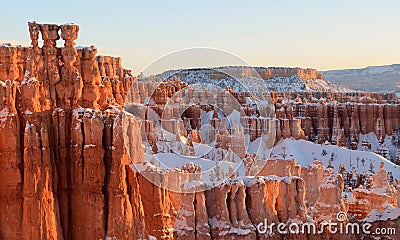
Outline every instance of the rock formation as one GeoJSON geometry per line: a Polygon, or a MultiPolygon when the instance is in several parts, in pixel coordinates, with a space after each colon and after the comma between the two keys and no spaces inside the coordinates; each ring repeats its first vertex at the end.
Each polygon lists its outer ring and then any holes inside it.
{"type": "MultiPolygon", "coordinates": [[[[96,47],[75,47],[79,27],[74,24],[57,25],[32,22],[28,24],[31,41],[31,47],[0,45],[0,178],[0,239],[150,239],[152,235],[158,239],[286,239],[324,239],[325,235],[291,234],[284,236],[274,231],[272,235],[258,233],[255,226],[265,220],[271,223],[319,223],[324,215],[332,217],[339,211],[347,212],[361,219],[370,219],[374,226],[385,226],[384,217],[374,218],[375,210],[383,214],[397,208],[400,196],[399,182],[389,183],[383,165],[374,177],[371,189],[354,189],[352,198],[346,203],[342,197],[343,177],[327,170],[317,161],[308,168],[299,167],[294,159],[286,159],[262,161],[247,153],[246,141],[254,141],[267,134],[267,126],[277,126],[276,139],[291,137],[344,145],[362,141],[358,135],[373,132],[378,136],[391,135],[400,122],[400,110],[394,96],[363,93],[339,94],[321,93],[314,97],[304,93],[295,96],[291,93],[271,93],[278,122],[261,117],[263,111],[246,103],[246,93],[235,93],[231,88],[215,97],[211,92],[191,88],[177,79],[158,86],[151,82],[136,81],[129,71],[122,68],[122,59],[108,56],[97,56],[96,47]],[[211,160],[225,159],[234,164],[236,156],[247,159],[245,163],[247,176],[236,177],[232,166],[217,178],[226,178],[213,188],[207,188],[201,167],[190,162],[179,169],[166,170],[145,161],[142,137],[146,137],[153,151],[166,150],[156,144],[159,139],[154,122],[149,120],[149,115],[159,116],[165,114],[171,117],[181,113],[185,119],[166,122],[166,127],[188,139],[188,155],[193,154],[193,145],[215,139],[215,146],[225,150],[210,152],[211,160]],[[138,105],[136,109],[145,120],[141,122],[122,109],[126,97],[138,103],[143,103],[151,96],[156,103],[145,110],[138,105]],[[201,118],[202,111],[210,115],[208,125],[217,131],[206,137],[201,118]],[[172,99],[176,105],[192,104],[183,113],[173,106],[165,111],[164,106],[172,99]],[[233,124],[226,119],[221,119],[219,109],[225,109],[225,113],[237,115],[237,121],[233,124]],[[64,39],[64,47],[57,47],[56,40],[64,39]],[[142,164],[144,171],[139,171],[131,164],[142,164]],[[168,189],[167,183],[182,191],[175,192],[168,189]],[[41,33],[43,48],[37,44],[41,33]],[[123,133],[128,129],[132,134],[127,136],[123,133]],[[148,131],[148,135],[144,136],[141,130],[148,131]],[[282,98],[295,100],[282,102],[282,98]],[[366,199],[367,204],[356,199],[366,199]]],[[[322,75],[312,69],[257,68],[257,72],[265,79],[296,74],[304,78],[323,79],[322,75]]],[[[242,76],[251,76],[249,69],[237,68],[242,76]]],[[[387,219],[387,224],[398,224],[398,219],[387,219]]]]}
{"type": "Polygon", "coordinates": [[[318,222],[331,220],[336,220],[337,215],[340,211],[346,213],[347,211],[342,195],[344,187],[344,181],[342,175],[335,176],[335,175],[328,171],[325,174],[325,175],[321,185],[319,187],[319,196],[314,206],[313,214],[317,219],[318,222]]]}
{"type": "Polygon", "coordinates": [[[97,49],[93,46],[87,48],[83,48],[83,58],[81,66],[82,66],[83,89],[81,103],[82,107],[91,108],[99,108],[98,101],[100,97],[99,90],[99,86],[101,82],[101,78],[100,73],[96,59],[97,49]]]}
{"type": "MultiPolygon", "coordinates": [[[[0,151],[2,163],[0,194],[1,207],[0,220],[0,239],[103,239],[107,237],[122,239],[148,238],[146,230],[138,177],[129,166],[131,162],[123,145],[122,132],[122,113],[118,108],[122,98],[126,95],[133,79],[121,66],[121,61],[107,56],[108,62],[113,61],[115,65],[109,65],[106,72],[99,66],[95,47],[75,48],[79,27],[73,24],[59,25],[30,22],[29,27],[32,47],[0,45],[0,124],[2,131],[0,151]],[[99,91],[103,79],[110,81],[110,91],[106,93],[99,91]],[[96,102],[100,99],[118,99],[117,103],[110,101],[100,107],[96,102]],[[60,29],[62,38],[65,42],[62,48],[56,46],[60,29]],[[38,46],[39,33],[43,40],[43,47],[38,46]],[[116,107],[112,111],[106,109],[112,105],[116,107]]],[[[132,121],[131,128],[141,129],[139,123],[132,121]]],[[[142,161],[144,155],[136,152],[137,161],[142,161]]]]}
{"type": "Polygon", "coordinates": [[[349,212],[350,212],[359,219],[363,219],[373,210],[377,210],[381,212],[388,208],[388,206],[395,207],[399,205],[398,200],[398,191],[395,186],[388,183],[388,176],[387,172],[384,168],[384,163],[382,162],[379,167],[378,172],[373,176],[372,184],[370,189],[366,189],[362,187],[357,188],[352,191],[352,197],[348,200],[349,204],[349,212]]]}
{"type": "MultiPolygon", "coordinates": [[[[360,134],[374,133],[378,139],[384,139],[385,135],[391,136],[400,122],[400,110],[398,100],[391,95],[364,93],[314,93],[314,96],[308,93],[276,93],[272,92],[271,96],[275,107],[275,116],[279,121],[275,123],[275,142],[285,138],[304,139],[321,143],[329,143],[356,149],[363,139],[359,139],[360,134]],[[294,99],[287,101],[282,101],[283,98],[294,99]]],[[[234,109],[240,112],[240,121],[244,135],[249,133],[251,142],[255,141],[268,131],[269,124],[260,114],[260,109],[256,109],[241,98],[247,93],[236,93],[228,89],[236,98],[225,97],[225,92],[221,92],[220,98],[209,97],[204,100],[202,96],[209,96],[208,89],[192,89],[189,85],[188,87],[176,77],[174,81],[162,82],[158,85],[150,80],[136,83],[129,97],[134,102],[143,104],[149,95],[133,94],[140,92],[149,92],[153,100],[159,104],[149,107],[158,115],[172,124],[184,118],[189,132],[196,131],[201,127],[200,120],[200,111],[210,113],[215,110],[208,105],[216,103],[220,105],[224,114],[229,116],[234,109]],[[172,112],[179,112],[179,108],[185,104],[190,106],[182,115],[169,118],[164,113],[167,108],[172,112]],[[182,97],[179,91],[184,86],[186,91],[186,102],[178,102],[171,104],[172,99],[178,99],[182,97]],[[141,90],[138,89],[139,83],[141,90]]],[[[234,135],[236,126],[232,126],[228,129],[219,129],[218,125],[220,120],[213,118],[209,121],[211,125],[219,130],[216,146],[228,150],[229,146],[238,146],[237,141],[241,141],[234,135]],[[231,133],[226,136],[226,130],[231,133]]],[[[146,132],[150,135],[152,134],[150,128],[146,132]]],[[[154,150],[156,144],[152,143],[154,150]]],[[[239,152],[243,152],[242,148],[239,152]]]]}
{"type": "Polygon", "coordinates": [[[61,25],[61,36],[65,42],[64,47],[61,51],[62,58],[64,64],[61,69],[61,77],[62,81],[58,84],[56,86],[58,98],[58,101],[61,106],[65,106],[65,108],[75,108],[79,106],[78,102],[81,97],[83,84],[81,75],[76,67],[74,66],[78,53],[75,47],[75,41],[78,36],[79,26],[72,24],[68,24],[64,25],[61,25]]]}

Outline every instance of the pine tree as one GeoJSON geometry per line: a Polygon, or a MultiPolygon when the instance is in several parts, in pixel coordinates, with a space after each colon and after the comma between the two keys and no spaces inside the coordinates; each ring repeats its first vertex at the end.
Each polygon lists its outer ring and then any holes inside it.
{"type": "Polygon", "coordinates": [[[324,148],[321,153],[322,156],[326,156],[327,154],[327,152],[324,148]]]}
{"type": "Polygon", "coordinates": [[[396,152],[396,156],[394,157],[396,157],[395,162],[396,165],[400,165],[400,149],[398,148],[396,152]]]}
{"type": "Polygon", "coordinates": [[[376,151],[376,153],[384,157],[390,161],[391,161],[391,157],[389,149],[386,145],[385,143],[380,143],[376,151]]]}
{"type": "Polygon", "coordinates": [[[400,127],[396,128],[393,132],[392,139],[391,137],[392,144],[398,148],[399,150],[400,146],[400,127]]]}
{"type": "Polygon", "coordinates": [[[365,135],[362,141],[362,151],[365,151],[371,149],[371,144],[367,137],[365,135]]]}
{"type": "Polygon", "coordinates": [[[375,173],[373,169],[374,169],[374,163],[373,165],[372,161],[370,161],[370,165],[369,168],[370,166],[370,171],[371,173],[375,173]]]}

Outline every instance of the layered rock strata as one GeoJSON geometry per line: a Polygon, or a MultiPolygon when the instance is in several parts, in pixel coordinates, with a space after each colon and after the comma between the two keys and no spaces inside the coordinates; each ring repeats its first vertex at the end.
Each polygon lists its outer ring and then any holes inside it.
{"type": "MultiPolygon", "coordinates": [[[[121,106],[134,78],[122,68],[120,59],[111,57],[96,57],[96,47],[75,47],[79,27],[74,24],[57,25],[32,22],[28,24],[32,43],[30,47],[13,46],[5,44],[0,46],[0,116],[1,138],[0,154],[2,161],[0,196],[1,205],[0,222],[0,239],[103,239],[107,237],[122,239],[149,238],[145,228],[144,214],[139,185],[138,174],[132,171],[130,167],[131,162],[123,143],[121,106]],[[61,37],[64,41],[64,47],[56,47],[56,41],[61,37]],[[40,35],[43,41],[43,47],[37,46],[40,35]]],[[[140,123],[131,118],[130,128],[140,130],[140,123]]],[[[143,161],[143,152],[136,149],[137,162],[143,161]]]]}

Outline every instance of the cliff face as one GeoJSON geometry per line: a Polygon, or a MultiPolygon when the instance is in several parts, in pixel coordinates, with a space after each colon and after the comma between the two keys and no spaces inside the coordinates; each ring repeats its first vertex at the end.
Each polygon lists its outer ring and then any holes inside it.
{"type": "Polygon", "coordinates": [[[279,127],[282,133],[277,133],[277,140],[282,138],[293,137],[297,139],[317,140],[320,143],[327,141],[340,146],[349,146],[353,149],[357,149],[357,143],[363,139],[359,139],[359,134],[375,133],[378,139],[383,140],[386,135],[393,136],[393,132],[400,122],[400,108],[398,104],[378,103],[373,99],[364,99],[359,100],[353,99],[353,102],[341,103],[328,103],[323,100],[305,103],[301,102],[281,103],[276,103],[277,118],[281,119],[279,127]],[[291,120],[286,124],[287,119],[291,120]]]}
{"type": "MultiPolygon", "coordinates": [[[[0,239],[103,239],[107,236],[122,239],[148,238],[144,225],[144,215],[140,192],[138,175],[129,169],[131,162],[123,145],[122,132],[122,116],[121,107],[125,95],[134,79],[127,70],[122,69],[120,58],[96,56],[96,48],[92,46],[76,48],[74,41],[78,35],[79,27],[73,23],[60,26],[52,24],[38,24],[34,22],[29,24],[32,46],[28,47],[0,45],[0,124],[1,132],[0,145],[1,167],[0,199],[1,203],[0,224],[0,239]],[[60,29],[62,38],[65,42],[64,47],[57,49],[55,41],[60,38],[60,29]],[[38,47],[39,32],[43,40],[43,48],[38,47]]],[[[132,119],[130,126],[134,129],[140,129],[139,123],[132,119]]],[[[143,160],[143,153],[139,152],[135,155],[138,162],[143,160]]],[[[137,138],[140,142],[140,134],[137,138]]]]}
{"type": "Polygon", "coordinates": [[[374,66],[370,66],[365,68],[359,69],[354,69],[332,70],[323,72],[326,78],[333,82],[339,83],[350,87],[355,90],[373,92],[392,92],[398,88],[397,83],[400,76],[400,64],[391,64],[393,65],[374,66]]]}

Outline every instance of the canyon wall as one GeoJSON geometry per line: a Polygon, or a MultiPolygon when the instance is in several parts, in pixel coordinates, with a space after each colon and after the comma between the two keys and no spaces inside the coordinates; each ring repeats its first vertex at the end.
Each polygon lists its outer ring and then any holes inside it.
{"type": "MultiPolygon", "coordinates": [[[[298,100],[288,103],[277,102],[275,106],[278,119],[296,119],[301,122],[301,127],[305,134],[305,139],[310,140],[318,140],[318,142],[323,142],[328,141],[338,145],[350,145],[352,141],[359,142],[358,138],[360,134],[366,134],[372,132],[377,136],[378,140],[386,135],[392,135],[394,130],[400,125],[400,105],[396,103],[378,103],[376,99],[362,97],[358,99],[356,98],[350,102],[342,103],[328,102],[324,99],[320,100],[312,99],[311,102],[298,100]]],[[[291,121],[289,129],[297,128],[291,121]]],[[[292,135],[296,136],[296,129],[292,135]]]]}
{"type": "MultiPolygon", "coordinates": [[[[73,24],[57,25],[32,22],[28,24],[32,43],[30,47],[13,46],[5,44],[0,46],[0,155],[2,167],[0,173],[1,180],[0,187],[0,239],[103,239],[107,237],[122,239],[149,238],[144,226],[144,213],[140,191],[138,174],[132,171],[130,167],[131,161],[124,146],[122,130],[122,121],[129,121],[130,128],[139,130],[141,126],[135,119],[123,118],[122,109],[123,102],[130,85],[135,79],[121,65],[121,59],[107,56],[96,56],[96,47],[75,47],[75,41],[78,35],[79,27],[73,24]],[[56,47],[56,42],[61,36],[64,41],[64,47],[56,47]],[[43,46],[38,46],[39,33],[42,36],[43,46]]],[[[135,155],[137,163],[144,160],[143,151],[138,151],[135,155]]],[[[140,133],[135,138],[140,142],[140,133]]]]}

